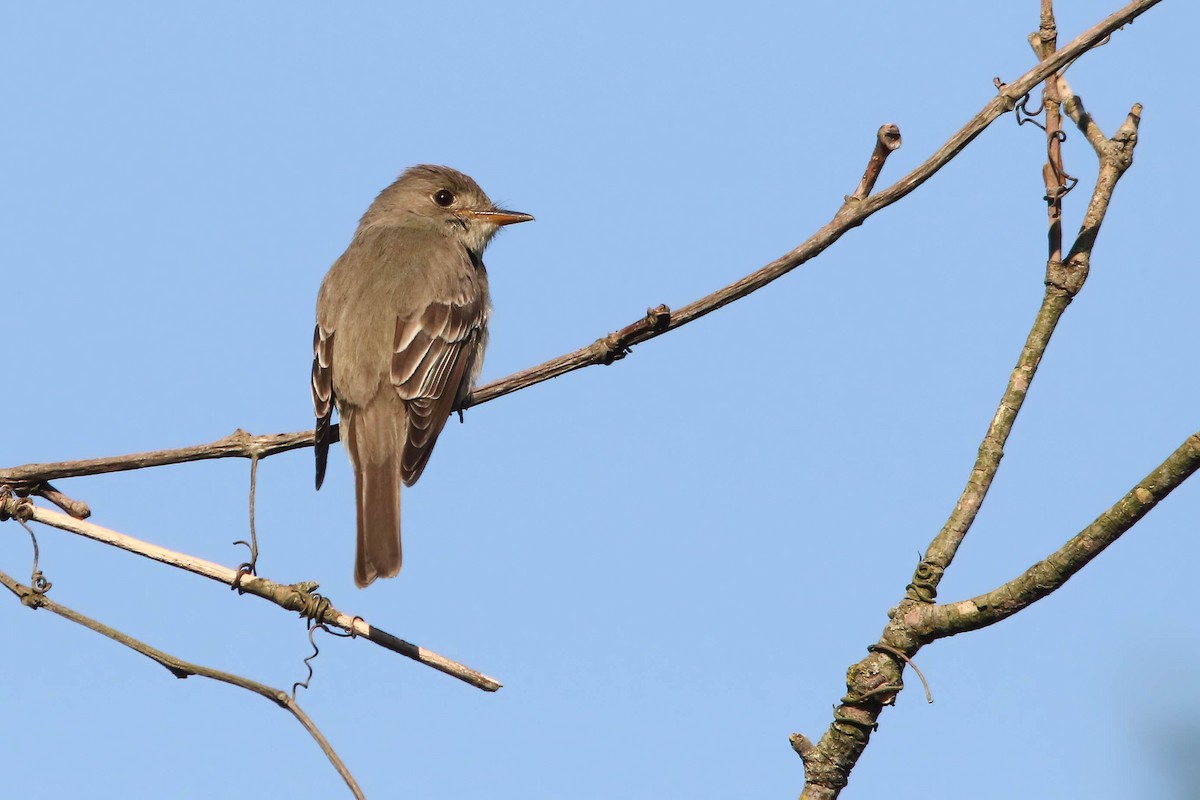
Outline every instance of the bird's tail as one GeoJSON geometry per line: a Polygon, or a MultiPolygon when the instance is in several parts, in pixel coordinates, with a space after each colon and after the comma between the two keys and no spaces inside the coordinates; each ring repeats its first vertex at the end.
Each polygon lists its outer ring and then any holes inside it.
{"type": "Polygon", "coordinates": [[[404,440],[400,432],[404,425],[404,415],[379,399],[356,409],[341,419],[347,451],[355,474],[357,516],[357,542],[355,568],[355,582],[362,589],[378,578],[395,577],[400,570],[402,561],[400,525],[401,497],[401,452],[404,440]]]}

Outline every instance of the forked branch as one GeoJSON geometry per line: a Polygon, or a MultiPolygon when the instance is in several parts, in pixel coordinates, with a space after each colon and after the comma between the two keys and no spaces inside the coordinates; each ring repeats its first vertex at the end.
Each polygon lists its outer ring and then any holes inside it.
{"type": "MultiPolygon", "coordinates": [[[[1018,579],[972,601],[944,606],[932,606],[939,582],[976,517],[998,469],[1007,439],[1058,321],[1088,277],[1091,254],[1117,183],[1131,164],[1142,107],[1136,104],[1111,140],[1092,144],[1101,160],[1098,179],[1074,243],[1064,258],[1061,235],[1061,203],[1068,177],[1062,167],[1060,101],[1068,104],[1068,114],[1091,138],[1098,129],[1083,113],[1081,104],[1057,74],[1067,62],[1060,59],[1079,39],[1056,53],[1056,31],[1050,0],[1042,0],[1041,31],[1031,38],[1044,66],[1055,65],[1046,73],[1047,165],[1043,171],[1049,208],[1049,252],[1043,301],[996,413],[987,430],[966,485],[946,523],[932,541],[901,603],[890,614],[891,620],[868,656],[849,668],[846,681],[847,692],[834,711],[834,720],[817,744],[797,733],[790,740],[805,766],[805,788],[801,799],[836,798],[865,748],[884,707],[893,703],[903,688],[902,670],[926,641],[985,626],[1051,593],[1200,466],[1200,435],[1193,437],[1125,498],[1046,561],[1039,563],[1018,579]]],[[[1154,4],[1133,4],[1090,31],[1091,35],[1129,12],[1140,13],[1154,4]]]]}
{"type": "Polygon", "coordinates": [[[1154,507],[1200,468],[1200,432],[1189,437],[1178,449],[1115,504],[1057,550],[1016,578],[991,591],[965,601],[947,604],[911,606],[906,612],[904,621],[926,642],[985,627],[1005,619],[1052,593],[1137,523],[1154,507]]]}

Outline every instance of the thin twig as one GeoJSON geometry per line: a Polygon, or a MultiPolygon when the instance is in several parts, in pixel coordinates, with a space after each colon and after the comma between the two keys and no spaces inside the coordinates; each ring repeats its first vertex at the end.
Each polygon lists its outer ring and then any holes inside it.
{"type": "Polygon", "coordinates": [[[255,456],[264,457],[304,447],[311,447],[313,443],[313,431],[289,434],[253,435],[239,429],[232,434],[214,442],[185,447],[108,457],[28,465],[0,470],[0,484],[8,484],[18,488],[32,483],[60,478],[102,474],[190,462],[231,457],[251,458],[255,456]]]}
{"type": "Polygon", "coordinates": [[[355,797],[361,800],[364,796],[356,781],[336,752],[314,722],[287,693],[259,682],[183,660],[164,652],[58,603],[29,587],[21,584],[0,570],[0,583],[11,591],[22,604],[32,609],[42,608],[103,635],[157,662],[178,678],[183,679],[194,675],[233,685],[264,697],[292,714],[302,725],[322,750],[343,779],[355,797]]]}
{"type": "Polygon", "coordinates": [[[328,600],[315,594],[316,584],[280,584],[255,575],[243,574],[214,562],[166,549],[107,528],[35,506],[32,510],[32,520],[114,546],[147,558],[232,586],[237,579],[239,591],[268,600],[283,608],[341,629],[486,691],[494,692],[503,686],[497,680],[429,650],[407,642],[365,622],[361,617],[346,614],[333,607],[328,600]]]}
{"type": "Polygon", "coordinates": [[[889,155],[901,146],[902,141],[900,131],[897,125],[889,123],[881,126],[877,132],[877,139],[876,144],[860,183],[855,191],[848,199],[862,200],[866,198],[872,191],[876,182],[889,155]]]}
{"type": "Polygon", "coordinates": [[[1059,96],[1062,100],[1065,111],[1092,146],[1096,153],[1100,155],[1108,144],[1108,140],[1100,127],[1086,110],[1081,99],[1075,95],[1065,77],[1060,74],[1057,80],[1059,96]]]}
{"type": "MultiPolygon", "coordinates": [[[[1062,224],[1062,199],[1069,190],[1066,171],[1063,167],[1061,146],[1063,142],[1061,101],[1057,79],[1059,72],[1046,78],[1043,90],[1043,107],[1046,123],[1044,127],[1047,141],[1047,161],[1043,168],[1043,178],[1046,190],[1045,199],[1047,203],[1049,262],[1061,262],[1063,241],[1062,224]]],[[[1053,55],[1057,47],[1057,31],[1051,0],[1042,0],[1041,23],[1039,32],[1030,35],[1029,41],[1039,59],[1046,60],[1053,55]]]]}
{"type": "Polygon", "coordinates": [[[74,499],[64,494],[48,482],[41,482],[32,488],[30,494],[41,497],[57,506],[76,519],[87,519],[91,514],[91,510],[85,502],[74,499]]]}

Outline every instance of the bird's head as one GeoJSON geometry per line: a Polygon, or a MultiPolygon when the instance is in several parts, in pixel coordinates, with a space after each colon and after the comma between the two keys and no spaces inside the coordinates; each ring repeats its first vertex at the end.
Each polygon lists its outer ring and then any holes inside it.
{"type": "Polygon", "coordinates": [[[395,225],[428,228],[459,239],[476,255],[480,255],[501,226],[533,220],[532,215],[498,208],[471,177],[449,167],[429,165],[418,165],[408,169],[392,184],[381,192],[364,215],[360,224],[360,231],[367,227],[395,225]]]}

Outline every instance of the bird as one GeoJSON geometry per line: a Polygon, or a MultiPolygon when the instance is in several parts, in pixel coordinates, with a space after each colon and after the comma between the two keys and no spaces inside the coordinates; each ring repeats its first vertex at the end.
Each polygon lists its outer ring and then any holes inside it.
{"type": "Polygon", "coordinates": [[[419,165],[409,168],[377,196],[361,218],[350,244],[325,275],[318,294],[313,344],[312,393],[315,417],[316,489],[323,484],[330,444],[334,441],[331,420],[334,408],[338,412],[341,439],[354,473],[356,504],[356,551],[354,580],[362,589],[378,578],[396,577],[401,567],[401,484],[411,486],[420,478],[449,415],[469,397],[482,368],[491,306],[487,273],[481,256],[501,226],[534,220],[531,215],[497,207],[471,177],[445,166],[419,165]]]}

